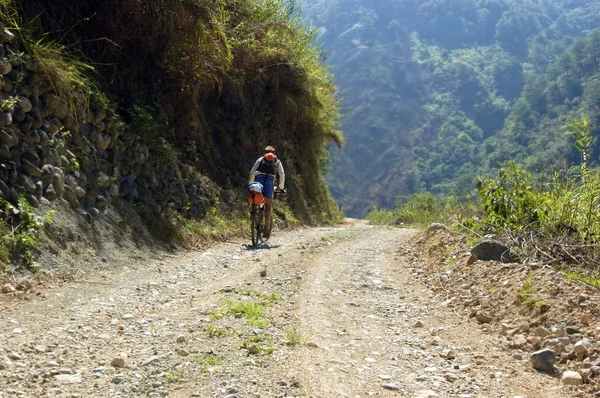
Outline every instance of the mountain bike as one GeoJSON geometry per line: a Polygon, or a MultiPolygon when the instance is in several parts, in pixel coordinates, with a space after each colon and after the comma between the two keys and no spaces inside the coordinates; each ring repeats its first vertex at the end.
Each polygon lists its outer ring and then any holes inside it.
{"type": "MultiPolygon", "coordinates": [[[[255,248],[260,244],[266,243],[270,237],[273,225],[273,212],[272,214],[268,229],[264,223],[265,209],[265,200],[259,205],[253,204],[251,206],[251,236],[252,244],[255,248]]],[[[281,190],[275,189],[273,196],[274,201],[280,195],[286,192],[285,190],[281,190]]]]}

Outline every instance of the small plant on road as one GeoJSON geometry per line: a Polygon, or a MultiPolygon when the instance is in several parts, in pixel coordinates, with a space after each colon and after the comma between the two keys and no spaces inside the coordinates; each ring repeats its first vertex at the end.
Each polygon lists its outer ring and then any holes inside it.
{"type": "Polygon", "coordinates": [[[184,376],[183,372],[168,372],[166,375],[166,380],[170,383],[175,383],[179,382],[183,380],[184,376]]]}
{"type": "Polygon", "coordinates": [[[224,335],[226,333],[225,329],[215,327],[213,324],[208,324],[205,328],[205,330],[208,334],[210,338],[220,337],[224,335]]]}
{"type": "Polygon", "coordinates": [[[264,314],[265,310],[265,304],[258,302],[240,302],[242,301],[235,302],[230,301],[226,302],[227,312],[230,314],[236,314],[240,313],[244,316],[250,319],[257,319],[261,318],[264,314]]]}
{"type": "Polygon", "coordinates": [[[203,373],[214,373],[222,370],[221,364],[223,363],[224,359],[218,356],[214,355],[210,355],[206,354],[208,355],[204,355],[194,358],[194,362],[201,365],[200,372],[203,373]]]}
{"type": "Polygon", "coordinates": [[[302,332],[297,329],[292,329],[286,333],[286,337],[287,343],[285,344],[292,346],[301,345],[305,344],[307,340],[306,336],[303,335],[302,332]]]}

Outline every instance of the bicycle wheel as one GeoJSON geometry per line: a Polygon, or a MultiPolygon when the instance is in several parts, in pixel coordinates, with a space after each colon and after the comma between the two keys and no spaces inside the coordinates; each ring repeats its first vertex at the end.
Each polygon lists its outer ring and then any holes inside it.
{"type": "Polygon", "coordinates": [[[273,215],[271,215],[271,219],[270,221],[268,230],[265,228],[264,227],[261,235],[263,236],[262,241],[263,243],[268,241],[271,235],[273,226],[273,215]]]}
{"type": "Polygon", "coordinates": [[[260,236],[261,234],[259,228],[260,228],[258,207],[256,205],[252,205],[251,214],[251,236],[252,244],[255,248],[259,243],[260,236]]]}

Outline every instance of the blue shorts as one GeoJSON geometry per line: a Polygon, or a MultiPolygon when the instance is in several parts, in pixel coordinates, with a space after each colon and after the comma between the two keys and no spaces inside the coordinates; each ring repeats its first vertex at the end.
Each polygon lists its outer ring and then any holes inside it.
{"type": "Polygon", "coordinates": [[[262,174],[255,176],[255,182],[260,182],[263,186],[263,192],[264,196],[268,199],[272,199],[273,198],[274,186],[274,176],[270,176],[262,174]]]}

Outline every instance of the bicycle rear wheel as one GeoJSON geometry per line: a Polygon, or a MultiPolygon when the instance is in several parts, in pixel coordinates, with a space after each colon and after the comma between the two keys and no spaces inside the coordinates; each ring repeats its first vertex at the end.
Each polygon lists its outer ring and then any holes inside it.
{"type": "Polygon", "coordinates": [[[262,242],[264,243],[268,241],[271,235],[273,226],[273,215],[271,215],[271,218],[268,230],[266,229],[266,225],[264,229],[263,227],[262,236],[262,242]]]}

